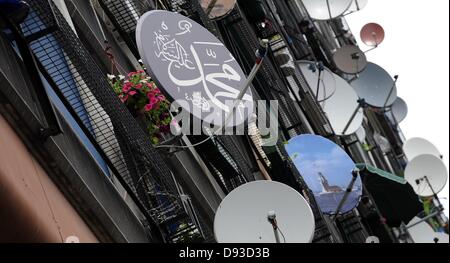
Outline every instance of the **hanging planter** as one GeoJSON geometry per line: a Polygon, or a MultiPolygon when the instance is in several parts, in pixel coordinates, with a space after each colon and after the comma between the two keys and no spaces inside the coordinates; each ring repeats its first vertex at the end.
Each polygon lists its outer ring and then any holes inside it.
{"type": "Polygon", "coordinates": [[[169,112],[170,107],[170,103],[161,92],[153,81],[143,70],[135,72],[131,72],[127,77],[123,76],[108,75],[111,84],[115,92],[125,106],[129,109],[132,114],[146,129],[151,138],[153,144],[158,144],[165,134],[166,135],[170,133],[170,124],[172,120],[171,116],[169,112]]]}

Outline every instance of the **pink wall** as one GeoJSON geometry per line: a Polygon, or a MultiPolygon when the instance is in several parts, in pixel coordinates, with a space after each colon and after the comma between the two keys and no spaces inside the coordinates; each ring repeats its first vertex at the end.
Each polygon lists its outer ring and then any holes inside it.
{"type": "Polygon", "coordinates": [[[94,243],[98,241],[93,233],[42,168],[32,156],[6,120],[0,114],[0,242],[51,243],[65,243],[68,237],[75,236],[83,243],[94,243]]]}

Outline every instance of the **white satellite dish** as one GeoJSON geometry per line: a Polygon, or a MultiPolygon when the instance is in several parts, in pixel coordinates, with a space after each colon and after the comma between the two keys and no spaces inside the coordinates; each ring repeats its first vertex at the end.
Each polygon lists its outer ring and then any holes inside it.
{"type": "Polygon", "coordinates": [[[309,14],[312,19],[319,20],[328,20],[336,18],[343,15],[350,7],[353,1],[354,0],[302,0],[303,3],[309,14]]]}
{"type": "Polygon", "coordinates": [[[435,233],[433,240],[434,243],[436,243],[449,244],[449,235],[444,233],[435,233]]]}
{"type": "Polygon", "coordinates": [[[215,216],[214,230],[216,239],[218,243],[276,243],[277,240],[274,229],[269,221],[269,217],[276,215],[276,220],[278,224],[280,232],[279,234],[285,237],[279,242],[294,243],[308,243],[312,242],[315,230],[315,220],[311,208],[305,198],[295,190],[286,185],[280,183],[268,181],[258,181],[246,184],[232,191],[222,202],[215,216]]]}
{"type": "Polygon", "coordinates": [[[361,99],[364,99],[368,105],[378,108],[382,108],[387,107],[393,105],[397,98],[397,91],[396,84],[393,78],[381,67],[373,63],[368,63],[364,71],[359,74],[359,77],[352,82],[352,86],[361,99]]]}
{"type": "Polygon", "coordinates": [[[367,6],[368,2],[368,0],[354,0],[349,9],[350,12],[356,12],[361,10],[367,6]]]}
{"type": "Polygon", "coordinates": [[[355,134],[360,142],[363,143],[366,141],[367,134],[365,129],[362,125],[356,132],[355,134]]]}
{"type": "Polygon", "coordinates": [[[371,236],[366,239],[366,243],[369,243],[376,244],[380,243],[380,239],[378,237],[374,236],[371,236]]]}
{"type": "Polygon", "coordinates": [[[437,233],[436,233],[430,225],[426,222],[422,222],[414,226],[413,225],[423,220],[421,218],[415,217],[408,225],[408,231],[411,237],[415,243],[435,243],[434,239],[435,239],[437,233]]]}
{"type": "Polygon", "coordinates": [[[443,190],[447,183],[448,177],[448,172],[447,168],[441,159],[433,155],[422,155],[417,157],[410,161],[405,170],[405,178],[413,188],[416,193],[420,196],[425,197],[430,197],[434,195],[434,193],[439,193],[443,190]]]}
{"type": "Polygon", "coordinates": [[[325,67],[324,67],[322,72],[320,74],[320,66],[318,63],[309,61],[300,61],[296,62],[312,91],[314,96],[318,99],[319,102],[323,102],[333,96],[336,90],[336,80],[335,75],[332,71],[325,67]],[[320,83],[319,80],[319,74],[320,76],[320,83]]]}
{"type": "Polygon", "coordinates": [[[387,114],[388,118],[395,124],[398,124],[405,120],[408,114],[408,106],[406,102],[402,99],[398,97],[397,99],[392,106],[390,111],[387,114]]]}
{"type": "Polygon", "coordinates": [[[441,153],[436,146],[427,140],[422,138],[413,138],[411,139],[410,139],[404,144],[403,149],[404,153],[408,160],[412,160],[416,157],[422,155],[433,155],[439,158],[443,157],[441,153]]]}
{"type": "Polygon", "coordinates": [[[333,57],[334,62],[337,68],[342,72],[346,74],[357,74],[365,70],[368,63],[367,58],[363,51],[359,47],[352,45],[346,45],[337,50],[333,57]]]}
{"type": "Polygon", "coordinates": [[[327,116],[336,135],[343,136],[350,135],[356,132],[362,125],[364,117],[364,109],[359,109],[356,115],[351,122],[351,123],[346,132],[344,132],[347,125],[350,121],[354,112],[358,108],[359,104],[358,100],[359,100],[358,96],[348,82],[339,76],[335,75],[336,83],[336,90],[335,94],[324,103],[323,108],[327,116]]]}
{"type": "MultiPolygon", "coordinates": [[[[242,91],[246,88],[247,78],[240,66],[229,50],[209,31],[194,21],[177,13],[159,10],[148,12],[141,17],[138,23],[136,32],[138,48],[144,63],[152,77],[161,89],[173,100],[178,102],[183,109],[202,121],[207,125],[212,124],[218,126],[223,125],[231,113],[237,99],[242,91]]],[[[241,104],[237,109],[233,121],[226,127],[239,126],[253,114],[254,102],[250,88],[244,96],[241,104]]]]}

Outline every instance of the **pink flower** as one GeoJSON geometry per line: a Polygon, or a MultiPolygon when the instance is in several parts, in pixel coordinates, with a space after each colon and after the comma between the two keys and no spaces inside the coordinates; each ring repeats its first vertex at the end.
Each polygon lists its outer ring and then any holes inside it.
{"type": "Polygon", "coordinates": [[[151,111],[154,107],[154,104],[147,104],[144,108],[145,111],[147,112],[151,111]]]}
{"type": "Polygon", "coordinates": [[[166,99],[167,98],[163,95],[159,96],[158,95],[158,100],[161,101],[165,101],[166,99]]]}
{"type": "Polygon", "coordinates": [[[141,84],[139,84],[134,87],[139,90],[141,89],[143,85],[141,84]]]}
{"type": "Polygon", "coordinates": [[[131,96],[134,96],[138,93],[135,91],[130,91],[128,94],[131,96]]]}
{"type": "Polygon", "coordinates": [[[161,94],[161,92],[159,88],[157,88],[153,91],[156,92],[154,93],[161,94]]]}
{"type": "Polygon", "coordinates": [[[155,94],[153,92],[149,92],[148,94],[147,92],[147,96],[149,100],[153,100],[151,99],[155,98],[155,94]]]}
{"type": "Polygon", "coordinates": [[[150,104],[154,104],[153,105],[158,103],[160,101],[156,98],[154,97],[150,99],[150,104]]]}
{"type": "Polygon", "coordinates": [[[128,74],[128,76],[129,78],[137,74],[135,73],[137,72],[132,72],[128,74]]]}
{"type": "Polygon", "coordinates": [[[153,83],[147,83],[147,87],[151,89],[153,89],[154,85],[153,83]]]}
{"type": "Polygon", "coordinates": [[[123,91],[124,93],[128,93],[132,88],[132,84],[130,83],[126,83],[123,87],[123,91]]]}

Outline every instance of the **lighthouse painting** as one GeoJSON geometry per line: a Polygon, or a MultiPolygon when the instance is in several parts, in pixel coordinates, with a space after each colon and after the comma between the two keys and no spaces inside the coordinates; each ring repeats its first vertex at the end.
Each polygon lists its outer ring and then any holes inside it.
{"type": "Polygon", "coordinates": [[[320,172],[319,173],[319,179],[322,186],[322,192],[321,194],[339,193],[341,193],[345,191],[344,189],[338,186],[331,186],[325,176],[320,172]]]}
{"type": "MultiPolygon", "coordinates": [[[[293,163],[308,186],[313,193],[322,213],[331,214],[335,213],[338,206],[344,196],[349,185],[352,180],[352,172],[357,168],[353,161],[343,149],[328,139],[319,136],[311,135],[302,135],[291,139],[285,147],[293,163]]],[[[362,192],[362,181],[358,178],[347,201],[341,211],[342,214],[350,211],[358,205],[362,192]]]]}

